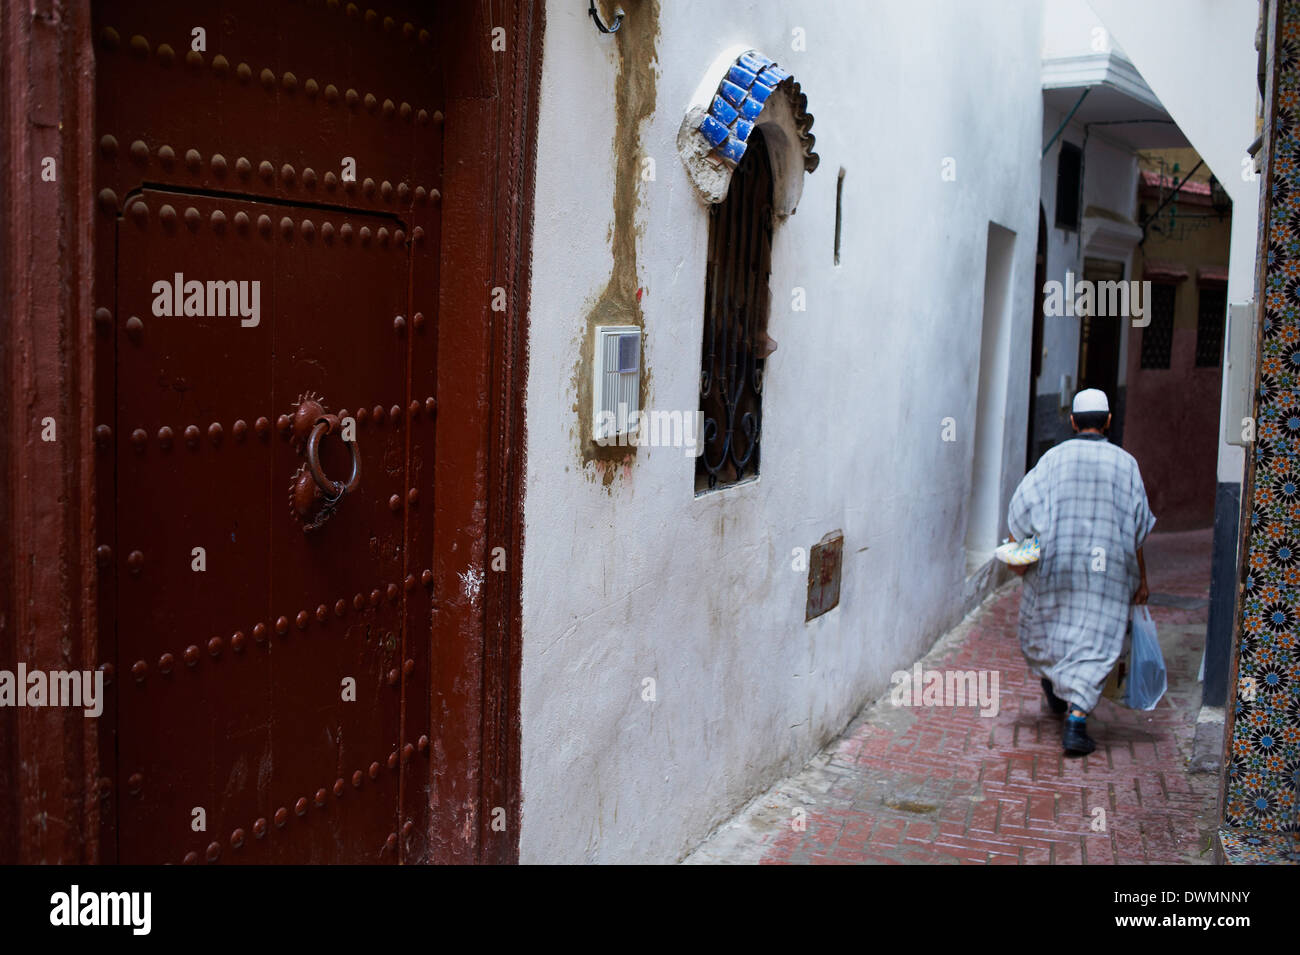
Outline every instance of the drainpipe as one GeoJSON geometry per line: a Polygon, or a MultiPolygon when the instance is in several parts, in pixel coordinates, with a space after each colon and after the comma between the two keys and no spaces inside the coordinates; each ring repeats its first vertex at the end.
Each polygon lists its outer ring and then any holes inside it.
{"type": "Polygon", "coordinates": [[[1092,87],[1087,87],[1083,92],[1055,132],[1044,147],[1040,156],[1040,160],[1045,157],[1052,146],[1067,126],[1082,103],[1091,91],[1092,87]]]}

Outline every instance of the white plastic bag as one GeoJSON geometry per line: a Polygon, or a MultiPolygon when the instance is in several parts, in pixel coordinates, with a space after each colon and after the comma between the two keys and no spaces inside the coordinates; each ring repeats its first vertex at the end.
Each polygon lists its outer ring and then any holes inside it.
{"type": "Polygon", "coordinates": [[[1125,705],[1134,709],[1153,710],[1167,689],[1167,673],[1156,630],[1148,609],[1145,605],[1134,605],[1132,613],[1132,640],[1129,659],[1125,705]]]}

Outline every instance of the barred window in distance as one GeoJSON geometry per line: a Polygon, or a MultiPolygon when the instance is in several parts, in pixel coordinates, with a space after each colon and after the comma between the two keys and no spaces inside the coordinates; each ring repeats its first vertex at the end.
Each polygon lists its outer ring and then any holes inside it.
{"type": "Polygon", "coordinates": [[[1195,367],[1219,367],[1221,360],[1224,342],[1224,324],[1226,308],[1226,288],[1215,288],[1201,287],[1199,291],[1197,337],[1195,367]]]}
{"type": "Polygon", "coordinates": [[[1176,295],[1176,285],[1159,283],[1152,285],[1150,307],[1150,324],[1142,331],[1140,368],[1165,369],[1170,368],[1176,295]]]}

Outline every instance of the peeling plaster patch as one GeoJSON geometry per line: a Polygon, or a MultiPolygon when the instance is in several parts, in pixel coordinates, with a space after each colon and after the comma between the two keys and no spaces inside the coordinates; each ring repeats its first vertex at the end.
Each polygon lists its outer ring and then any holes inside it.
{"type": "Polygon", "coordinates": [[[459,575],[462,585],[462,592],[471,605],[476,607],[485,575],[482,568],[472,567],[459,575]]]}
{"type": "Polygon", "coordinates": [[[713,155],[713,145],[698,131],[699,124],[708,113],[704,108],[695,105],[686,114],[679,129],[677,144],[678,154],[701,198],[707,203],[719,203],[726,197],[731,177],[731,169],[713,155]]]}
{"type": "MultiPolygon", "coordinates": [[[[595,326],[603,324],[629,324],[645,330],[645,322],[637,289],[641,286],[637,258],[637,240],[644,228],[636,223],[641,200],[639,190],[642,153],[641,127],[654,114],[656,101],[659,0],[623,0],[627,10],[621,29],[611,37],[617,61],[613,143],[614,166],[613,223],[610,232],[612,264],[609,278],[584,318],[571,385],[575,397],[573,411],[577,419],[578,458],[589,481],[599,481],[608,492],[619,473],[628,476],[638,448],[601,447],[593,441],[591,416],[595,326]]],[[[643,333],[640,407],[647,408],[652,374],[643,333]]]]}

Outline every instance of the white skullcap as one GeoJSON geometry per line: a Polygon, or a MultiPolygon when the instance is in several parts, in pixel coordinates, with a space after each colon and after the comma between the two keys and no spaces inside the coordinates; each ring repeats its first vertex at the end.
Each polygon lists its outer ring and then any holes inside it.
{"type": "Polygon", "coordinates": [[[1072,413],[1077,414],[1093,412],[1109,412],[1108,400],[1104,392],[1098,389],[1090,388],[1078,392],[1073,400],[1072,413]]]}

